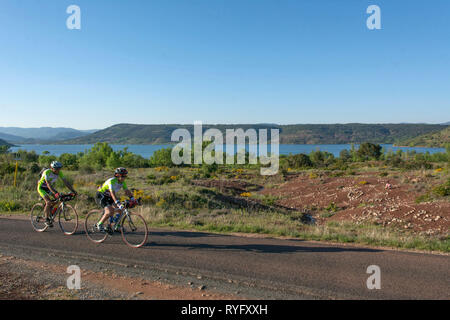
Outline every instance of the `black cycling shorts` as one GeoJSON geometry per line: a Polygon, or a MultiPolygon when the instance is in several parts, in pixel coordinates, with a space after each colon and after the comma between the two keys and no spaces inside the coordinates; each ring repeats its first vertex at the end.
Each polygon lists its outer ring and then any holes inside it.
{"type": "Polygon", "coordinates": [[[95,198],[97,205],[98,205],[103,208],[110,206],[114,204],[114,200],[112,198],[109,194],[100,192],[97,192],[96,195],[96,200],[95,198]]]}

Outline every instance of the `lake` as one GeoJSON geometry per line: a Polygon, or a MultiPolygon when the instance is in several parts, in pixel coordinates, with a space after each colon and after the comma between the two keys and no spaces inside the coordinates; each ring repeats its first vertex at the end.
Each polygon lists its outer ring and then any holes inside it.
{"type": "MultiPolygon", "coordinates": [[[[352,145],[348,144],[316,145],[292,144],[279,144],[279,153],[284,155],[301,153],[308,154],[315,150],[327,151],[338,157],[340,152],[345,149],[350,150],[352,145]]],[[[75,154],[79,152],[84,152],[92,147],[92,144],[78,145],[22,145],[10,148],[12,152],[22,149],[29,151],[34,151],[38,154],[42,154],[42,152],[47,151],[53,155],[58,156],[64,153],[70,153],[75,154]]],[[[155,151],[163,148],[167,148],[173,145],[111,145],[113,150],[117,151],[127,147],[129,151],[142,156],[145,158],[149,158],[155,151]]],[[[395,152],[398,150],[409,151],[415,150],[418,153],[424,153],[428,152],[431,154],[439,152],[445,152],[445,148],[402,147],[395,147],[390,144],[382,144],[381,146],[387,151],[391,150],[395,152]]],[[[241,144],[238,148],[244,148],[241,144]]],[[[249,150],[248,144],[245,150],[249,150]]],[[[220,149],[218,145],[215,150],[220,149]]],[[[359,146],[355,144],[355,149],[359,146]]]]}

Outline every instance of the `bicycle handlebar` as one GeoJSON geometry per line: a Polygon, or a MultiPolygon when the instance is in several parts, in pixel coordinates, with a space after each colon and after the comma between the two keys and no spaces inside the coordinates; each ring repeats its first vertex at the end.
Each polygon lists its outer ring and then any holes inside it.
{"type": "Polygon", "coordinates": [[[129,200],[124,201],[124,203],[123,203],[125,208],[132,208],[138,205],[141,205],[141,198],[138,198],[133,201],[129,200]]]}
{"type": "Polygon", "coordinates": [[[74,193],[71,193],[67,194],[60,194],[60,195],[57,199],[53,200],[55,202],[60,201],[62,202],[69,201],[73,200],[76,196],[74,193]]]}

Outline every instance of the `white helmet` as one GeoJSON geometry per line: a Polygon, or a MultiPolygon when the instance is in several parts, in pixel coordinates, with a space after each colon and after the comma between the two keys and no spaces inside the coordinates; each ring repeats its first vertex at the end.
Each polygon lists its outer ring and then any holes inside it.
{"type": "Polygon", "coordinates": [[[53,161],[50,166],[53,169],[61,169],[63,167],[62,163],[61,163],[57,161],[53,161]]]}

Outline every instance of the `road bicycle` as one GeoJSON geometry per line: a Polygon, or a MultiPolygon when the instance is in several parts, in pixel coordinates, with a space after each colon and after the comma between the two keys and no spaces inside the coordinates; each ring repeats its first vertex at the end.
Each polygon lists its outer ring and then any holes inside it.
{"type": "Polygon", "coordinates": [[[116,232],[120,232],[123,240],[127,246],[134,248],[138,248],[144,245],[148,239],[148,228],[144,219],[141,215],[128,211],[136,205],[141,203],[139,198],[138,200],[133,202],[128,200],[123,203],[124,207],[124,210],[116,209],[119,213],[110,217],[106,232],[98,229],[97,224],[101,219],[104,214],[104,210],[93,210],[88,213],[84,225],[86,234],[89,240],[95,243],[101,243],[105,241],[108,236],[112,236],[116,232]]]}
{"type": "MultiPolygon", "coordinates": [[[[58,199],[51,200],[52,205],[51,212],[49,217],[52,223],[53,223],[58,215],[58,223],[62,231],[66,235],[73,235],[77,231],[78,225],[78,215],[75,209],[70,205],[65,202],[72,201],[75,197],[75,194],[72,193],[68,194],[61,194],[58,199]]],[[[44,213],[45,204],[41,201],[33,206],[31,210],[30,217],[31,223],[33,228],[38,232],[42,232],[46,231],[50,227],[45,224],[46,220],[45,211],[44,213]]]]}

